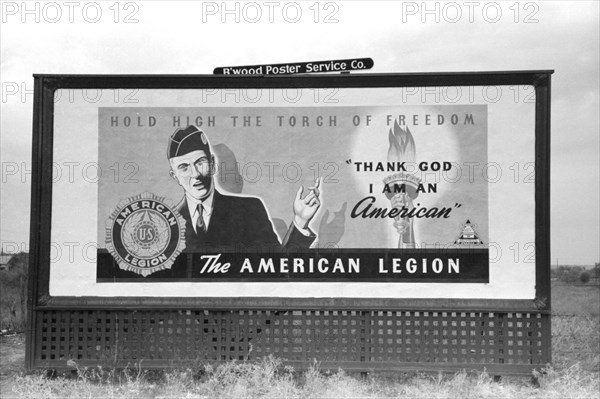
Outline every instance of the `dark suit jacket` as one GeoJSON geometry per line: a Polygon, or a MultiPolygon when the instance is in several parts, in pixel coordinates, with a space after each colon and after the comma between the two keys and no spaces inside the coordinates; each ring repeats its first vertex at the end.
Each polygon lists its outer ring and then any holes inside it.
{"type": "Polygon", "coordinates": [[[194,229],[185,196],[176,208],[186,221],[186,247],[185,252],[203,252],[209,249],[223,248],[245,250],[271,250],[300,248],[309,248],[316,237],[311,231],[311,236],[305,236],[297,230],[293,223],[282,243],[280,243],[264,205],[260,199],[252,197],[245,197],[225,195],[215,190],[213,200],[213,208],[206,233],[196,234],[194,229]]]}

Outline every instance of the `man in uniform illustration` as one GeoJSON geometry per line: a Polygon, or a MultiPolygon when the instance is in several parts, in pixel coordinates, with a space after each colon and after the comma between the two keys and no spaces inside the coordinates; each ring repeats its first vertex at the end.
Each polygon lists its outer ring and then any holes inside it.
{"type": "Polygon", "coordinates": [[[193,125],[182,129],[178,129],[170,136],[167,153],[171,168],[170,175],[184,189],[184,196],[176,208],[186,221],[186,252],[199,252],[208,248],[268,248],[309,248],[317,236],[308,227],[320,206],[319,179],[310,190],[309,194],[302,198],[303,186],[299,188],[293,202],[294,221],[288,230],[283,242],[280,242],[263,202],[260,198],[228,195],[216,189],[213,176],[216,164],[215,158],[205,134],[193,125]]]}

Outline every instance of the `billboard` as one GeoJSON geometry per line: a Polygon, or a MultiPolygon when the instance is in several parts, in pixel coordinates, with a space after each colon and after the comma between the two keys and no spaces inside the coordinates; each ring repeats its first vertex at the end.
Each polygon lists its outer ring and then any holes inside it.
{"type": "Polygon", "coordinates": [[[108,359],[124,366],[142,361],[150,367],[169,367],[192,360],[221,361],[273,354],[301,366],[319,358],[326,367],[451,370],[464,368],[526,374],[550,362],[549,185],[550,71],[282,76],[36,76],[33,139],[31,243],[26,367],[30,368],[69,368],[69,358],[90,366],[108,359]]]}

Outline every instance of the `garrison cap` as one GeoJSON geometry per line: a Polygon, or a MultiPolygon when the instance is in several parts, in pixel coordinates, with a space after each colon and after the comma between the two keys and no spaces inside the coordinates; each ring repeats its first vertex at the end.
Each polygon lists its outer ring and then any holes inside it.
{"type": "Polygon", "coordinates": [[[167,156],[169,159],[175,157],[183,155],[198,150],[202,150],[209,154],[211,153],[209,144],[207,138],[203,132],[193,125],[187,126],[189,127],[177,129],[170,137],[167,150],[167,156]]]}

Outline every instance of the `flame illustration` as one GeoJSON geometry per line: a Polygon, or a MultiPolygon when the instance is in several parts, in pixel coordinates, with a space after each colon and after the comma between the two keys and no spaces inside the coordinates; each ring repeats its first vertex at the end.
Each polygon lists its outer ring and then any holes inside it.
{"type": "Polygon", "coordinates": [[[388,162],[415,162],[416,158],[416,146],[412,135],[407,126],[406,129],[401,128],[396,120],[393,129],[389,130],[389,140],[390,146],[388,152],[388,162]]]}

